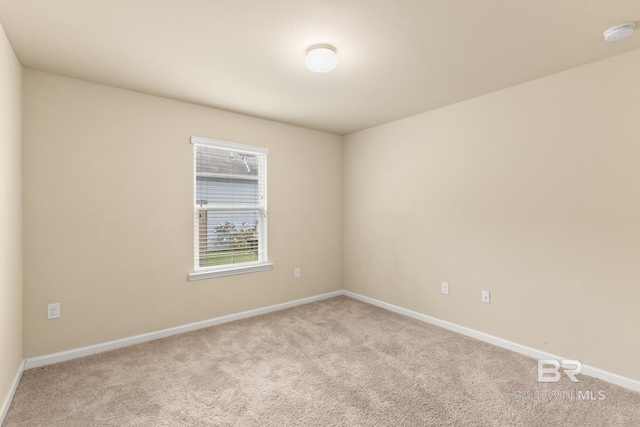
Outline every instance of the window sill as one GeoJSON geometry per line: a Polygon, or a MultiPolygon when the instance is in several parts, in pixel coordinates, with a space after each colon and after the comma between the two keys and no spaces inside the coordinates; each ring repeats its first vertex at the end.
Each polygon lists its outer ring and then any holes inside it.
{"type": "Polygon", "coordinates": [[[189,281],[201,280],[206,279],[220,277],[250,273],[269,270],[273,269],[273,263],[263,263],[259,264],[255,264],[233,267],[224,267],[220,269],[198,271],[188,274],[189,281]]]}

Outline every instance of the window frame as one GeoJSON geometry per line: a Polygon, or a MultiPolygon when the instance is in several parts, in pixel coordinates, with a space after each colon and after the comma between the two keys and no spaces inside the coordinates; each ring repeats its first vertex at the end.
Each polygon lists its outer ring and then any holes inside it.
{"type": "Polygon", "coordinates": [[[273,263],[268,261],[267,205],[267,162],[268,148],[200,137],[192,135],[191,140],[193,147],[193,206],[194,252],[193,257],[194,263],[193,267],[194,271],[188,275],[189,280],[199,280],[269,270],[273,268],[273,263]],[[198,214],[203,211],[217,211],[232,210],[226,207],[211,205],[205,207],[197,203],[197,146],[203,146],[243,153],[260,155],[264,156],[263,168],[258,176],[259,196],[264,202],[251,209],[257,209],[260,213],[258,221],[258,261],[205,267],[199,267],[200,245],[199,218],[198,214]]]}

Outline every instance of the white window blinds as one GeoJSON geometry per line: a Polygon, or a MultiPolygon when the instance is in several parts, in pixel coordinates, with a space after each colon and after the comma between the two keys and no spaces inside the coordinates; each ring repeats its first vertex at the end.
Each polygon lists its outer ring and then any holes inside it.
{"type": "Polygon", "coordinates": [[[266,148],[213,140],[193,136],[191,141],[194,146],[195,172],[194,205],[195,244],[194,257],[195,270],[211,270],[263,263],[267,262],[267,206],[266,183],[266,156],[268,152],[266,148]]]}

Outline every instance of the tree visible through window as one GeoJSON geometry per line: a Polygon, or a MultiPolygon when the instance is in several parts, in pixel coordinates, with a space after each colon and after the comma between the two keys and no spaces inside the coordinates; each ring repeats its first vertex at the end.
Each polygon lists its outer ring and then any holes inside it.
{"type": "Polygon", "coordinates": [[[266,262],[267,251],[266,230],[266,149],[258,147],[192,137],[195,153],[195,269],[212,269],[235,265],[266,262]]]}

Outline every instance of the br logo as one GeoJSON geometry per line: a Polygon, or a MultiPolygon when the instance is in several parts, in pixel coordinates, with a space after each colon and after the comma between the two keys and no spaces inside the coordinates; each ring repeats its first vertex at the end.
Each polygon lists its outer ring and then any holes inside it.
{"type": "Polygon", "coordinates": [[[566,360],[544,359],[540,359],[538,362],[538,383],[554,383],[559,381],[561,377],[560,369],[572,382],[576,383],[580,381],[575,377],[582,372],[582,363],[577,360],[566,360]]]}

